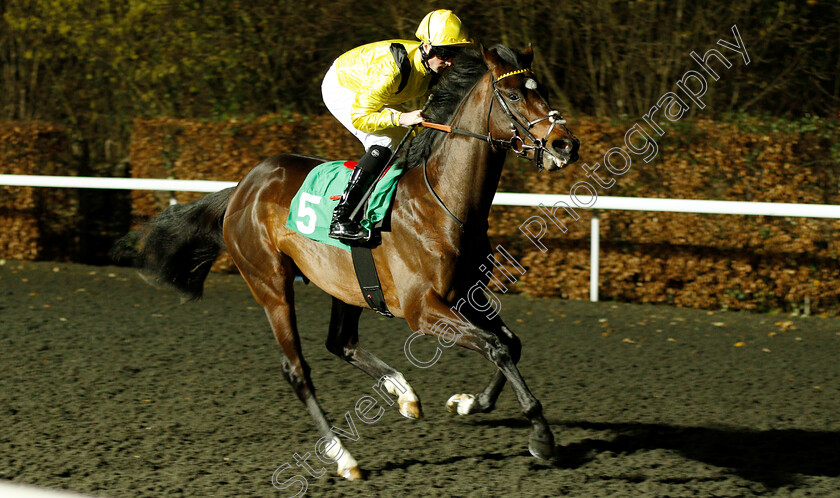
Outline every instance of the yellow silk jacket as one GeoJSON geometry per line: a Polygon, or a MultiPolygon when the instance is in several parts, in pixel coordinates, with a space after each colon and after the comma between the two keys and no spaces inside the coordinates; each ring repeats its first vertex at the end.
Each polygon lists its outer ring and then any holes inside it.
{"type": "Polygon", "coordinates": [[[433,76],[423,65],[419,48],[421,42],[406,40],[387,40],[361,46],[347,52],[334,61],[339,82],[342,86],[357,93],[351,109],[351,117],[353,126],[362,131],[370,133],[385,129],[399,126],[399,119],[401,112],[388,108],[425,95],[433,76]],[[406,49],[411,69],[408,81],[402,90],[397,93],[402,79],[400,70],[390,50],[391,43],[401,43],[406,49]]]}

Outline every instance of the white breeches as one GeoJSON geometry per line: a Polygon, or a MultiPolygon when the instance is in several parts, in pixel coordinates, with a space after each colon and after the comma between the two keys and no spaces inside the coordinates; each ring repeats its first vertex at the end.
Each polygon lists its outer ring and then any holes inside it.
{"type": "Polygon", "coordinates": [[[354,135],[357,139],[361,141],[366,151],[373,145],[378,145],[392,148],[401,140],[408,130],[400,127],[381,130],[377,133],[370,133],[359,130],[353,126],[350,114],[356,93],[340,85],[334,64],[326,74],[322,83],[322,92],[323,100],[327,108],[338,121],[354,135]]]}

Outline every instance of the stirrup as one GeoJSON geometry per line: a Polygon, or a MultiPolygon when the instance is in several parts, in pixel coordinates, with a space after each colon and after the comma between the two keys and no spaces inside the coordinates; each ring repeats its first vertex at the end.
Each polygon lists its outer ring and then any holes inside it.
{"type": "Polygon", "coordinates": [[[358,223],[350,221],[346,223],[339,222],[330,226],[329,237],[342,241],[357,242],[362,241],[366,242],[371,240],[372,232],[365,229],[358,223]],[[356,225],[359,230],[353,230],[354,227],[348,227],[348,225],[356,225]]]}
{"type": "Polygon", "coordinates": [[[347,206],[337,206],[333,213],[333,216],[329,228],[329,236],[333,239],[354,241],[364,237],[364,229],[358,221],[350,218],[350,213],[351,209],[347,206]]]}

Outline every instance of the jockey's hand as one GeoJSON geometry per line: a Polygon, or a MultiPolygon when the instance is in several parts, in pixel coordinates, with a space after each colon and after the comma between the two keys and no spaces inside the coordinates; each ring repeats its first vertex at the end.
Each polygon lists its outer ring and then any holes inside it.
{"type": "Polygon", "coordinates": [[[414,110],[416,111],[406,112],[401,114],[399,118],[399,124],[402,126],[410,126],[418,124],[422,122],[423,118],[421,115],[421,110],[414,110]]]}

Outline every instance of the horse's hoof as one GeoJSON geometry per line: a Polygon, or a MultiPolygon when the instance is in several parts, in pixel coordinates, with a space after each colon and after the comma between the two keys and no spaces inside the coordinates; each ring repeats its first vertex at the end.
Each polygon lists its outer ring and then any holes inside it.
{"type": "Polygon", "coordinates": [[[423,418],[423,414],[421,406],[419,401],[405,401],[399,403],[399,410],[402,415],[407,418],[412,419],[419,419],[423,418]]]}
{"type": "Polygon", "coordinates": [[[364,478],[362,473],[360,469],[356,466],[344,469],[338,473],[344,478],[351,481],[356,480],[363,480],[364,478]]]}
{"type": "Polygon", "coordinates": [[[471,394],[456,394],[449,398],[446,404],[447,410],[451,413],[456,413],[460,415],[465,415],[469,414],[476,400],[475,396],[471,394]]]}
{"type": "Polygon", "coordinates": [[[532,439],[529,443],[528,449],[532,456],[542,460],[551,460],[557,455],[553,441],[539,441],[532,439]]]}

